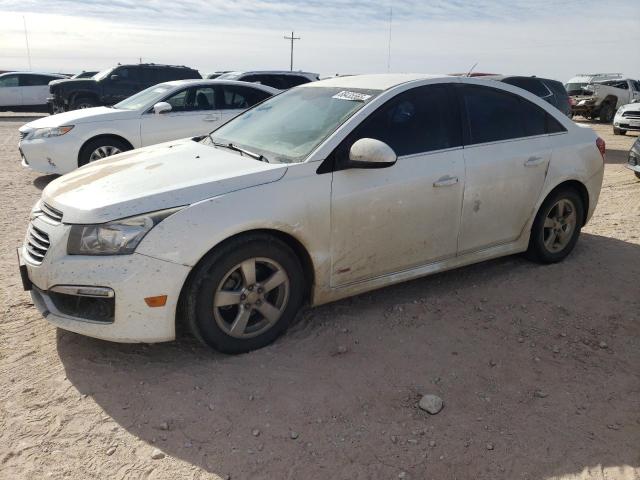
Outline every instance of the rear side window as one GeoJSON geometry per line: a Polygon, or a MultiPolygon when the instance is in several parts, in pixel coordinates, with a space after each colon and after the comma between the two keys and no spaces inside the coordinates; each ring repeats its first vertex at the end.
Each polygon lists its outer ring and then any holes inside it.
{"type": "Polygon", "coordinates": [[[399,94],[377,109],[352,132],[340,148],[339,157],[345,158],[354,142],[362,138],[373,138],[387,143],[399,157],[455,147],[462,145],[457,109],[452,107],[450,88],[446,85],[429,85],[415,88],[399,94]]]}
{"type": "Polygon", "coordinates": [[[465,85],[458,88],[462,93],[462,104],[466,119],[466,144],[468,145],[507,140],[525,137],[567,131],[552,115],[526,99],[519,96],[492,88],[472,85],[465,85]]]}
{"type": "Polygon", "coordinates": [[[259,89],[234,85],[224,85],[216,87],[220,93],[218,95],[217,109],[245,109],[254,105],[271,96],[270,94],[259,89]]]}
{"type": "Polygon", "coordinates": [[[511,77],[503,80],[503,82],[523,89],[541,98],[549,97],[552,94],[549,90],[539,79],[526,77],[511,77]]]}
{"type": "Polygon", "coordinates": [[[15,87],[19,86],[19,84],[18,75],[7,75],[0,77],[0,88],[5,87],[15,87]]]}
{"type": "Polygon", "coordinates": [[[56,77],[52,77],[44,75],[20,75],[20,86],[46,86],[52,80],[58,79],[56,77]]]}
{"type": "Polygon", "coordinates": [[[286,89],[290,88],[310,82],[310,80],[305,77],[297,75],[282,75],[282,82],[286,89]]]}
{"type": "Polygon", "coordinates": [[[508,93],[487,87],[464,85],[462,89],[462,103],[467,121],[468,137],[467,144],[476,144],[517,138],[526,136],[524,125],[520,116],[520,104],[517,97],[508,93]]]}

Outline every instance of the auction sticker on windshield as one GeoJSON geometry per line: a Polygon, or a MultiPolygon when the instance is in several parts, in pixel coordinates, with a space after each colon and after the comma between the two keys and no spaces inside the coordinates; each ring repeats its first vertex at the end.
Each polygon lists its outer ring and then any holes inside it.
{"type": "Polygon", "coordinates": [[[347,91],[341,91],[333,96],[332,98],[346,100],[355,101],[359,101],[363,102],[372,97],[369,95],[357,92],[347,91]]]}

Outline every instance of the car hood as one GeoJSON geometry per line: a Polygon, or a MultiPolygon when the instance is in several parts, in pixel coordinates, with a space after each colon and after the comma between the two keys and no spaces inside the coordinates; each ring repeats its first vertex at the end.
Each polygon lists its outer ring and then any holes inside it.
{"type": "Polygon", "coordinates": [[[63,212],[63,222],[74,224],[100,223],[148,212],[190,204],[227,193],[279,180],[288,168],[283,164],[268,164],[234,152],[212,147],[189,139],[182,139],[127,152],[90,164],[53,181],[43,190],[42,201],[63,212]]]}
{"type": "Polygon", "coordinates": [[[19,129],[22,132],[38,128],[54,127],[102,121],[108,121],[121,120],[141,115],[136,111],[117,109],[106,107],[92,107],[94,108],[80,109],[44,117],[28,123],[19,129]]]}

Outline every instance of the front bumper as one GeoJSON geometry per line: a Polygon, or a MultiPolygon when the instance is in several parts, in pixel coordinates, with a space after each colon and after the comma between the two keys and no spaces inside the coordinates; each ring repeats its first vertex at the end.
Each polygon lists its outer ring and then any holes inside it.
{"type": "Polygon", "coordinates": [[[636,153],[635,151],[631,150],[629,154],[628,162],[626,166],[630,169],[635,172],[640,173],[640,153],[636,153]]]}
{"type": "Polygon", "coordinates": [[[640,131],[640,118],[636,117],[625,117],[621,115],[615,115],[613,123],[614,127],[624,130],[636,131],[640,131]]]}
{"type": "Polygon", "coordinates": [[[125,343],[169,341],[175,339],[175,320],[178,301],[182,286],[190,270],[188,267],[138,254],[111,256],[83,256],[67,255],[66,247],[70,226],[62,224],[54,225],[37,216],[31,223],[49,236],[50,246],[39,265],[31,256],[24,245],[19,251],[26,266],[28,277],[33,286],[31,293],[34,304],[48,321],[60,328],[96,338],[125,343]],[[109,313],[110,317],[98,318],[94,315],[78,316],[71,314],[69,308],[63,308],[54,296],[61,291],[69,291],[69,286],[81,286],[92,296],[92,287],[97,287],[99,291],[112,291],[113,311],[109,313]],[[166,304],[161,307],[149,307],[143,299],[167,294],[166,304]]]}
{"type": "Polygon", "coordinates": [[[30,168],[38,172],[49,174],[63,174],[75,170],[78,166],[78,153],[81,145],[79,141],[75,141],[73,136],[67,136],[69,134],[58,137],[46,138],[31,140],[27,137],[20,140],[18,147],[21,155],[22,165],[30,168]]]}

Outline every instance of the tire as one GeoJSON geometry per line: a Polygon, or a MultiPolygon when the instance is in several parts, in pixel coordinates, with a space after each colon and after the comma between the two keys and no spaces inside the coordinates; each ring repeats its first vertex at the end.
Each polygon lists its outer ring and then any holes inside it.
{"type": "Polygon", "coordinates": [[[185,301],[185,312],[191,333],[206,345],[222,353],[233,354],[245,353],[268,345],[284,333],[302,306],[305,289],[305,277],[299,260],[293,251],[283,242],[269,235],[252,234],[232,240],[215,249],[202,260],[195,270],[187,286],[185,301]],[[254,280],[250,278],[253,264],[254,280]]]}
{"type": "Polygon", "coordinates": [[[634,173],[637,179],[638,178],[640,181],[640,172],[634,172],[634,173]]]}
{"type": "Polygon", "coordinates": [[[619,129],[619,134],[622,135],[626,135],[627,131],[622,129],[619,129]]]}
{"type": "Polygon", "coordinates": [[[562,261],[574,248],[580,233],[584,217],[584,206],[582,198],[574,188],[566,187],[552,192],[543,203],[538,212],[532,226],[527,256],[532,260],[541,263],[554,263],[562,261]],[[562,202],[565,220],[559,223],[554,217],[559,217],[558,205],[562,202]]]}
{"type": "Polygon", "coordinates": [[[615,113],[613,106],[607,102],[601,106],[599,114],[599,118],[602,123],[612,123],[615,113]]]}
{"type": "Polygon", "coordinates": [[[81,149],[78,160],[78,167],[80,167],[87,164],[115,154],[131,150],[132,148],[129,144],[115,137],[100,137],[87,142],[81,149]]]}
{"type": "Polygon", "coordinates": [[[613,129],[613,134],[616,135],[621,135],[621,130],[615,127],[613,129]]]}
{"type": "Polygon", "coordinates": [[[78,97],[73,101],[72,108],[73,110],[80,109],[90,108],[98,106],[98,103],[93,99],[89,97],[78,97]]]}

